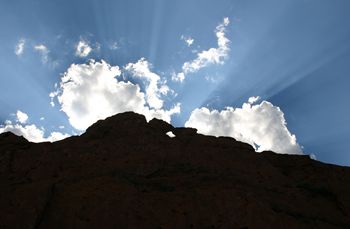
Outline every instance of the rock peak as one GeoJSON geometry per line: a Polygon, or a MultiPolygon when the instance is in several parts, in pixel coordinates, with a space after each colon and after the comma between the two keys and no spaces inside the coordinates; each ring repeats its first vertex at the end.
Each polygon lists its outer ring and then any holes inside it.
{"type": "Polygon", "coordinates": [[[58,142],[34,144],[10,133],[0,134],[0,228],[175,228],[261,228],[261,224],[274,228],[283,228],[286,224],[290,228],[348,228],[350,224],[350,168],[325,164],[312,160],[305,156],[289,155],[280,155],[272,152],[256,153],[250,145],[236,141],[232,138],[199,135],[196,129],[186,128],[177,128],[157,118],[147,122],[144,116],[131,112],[126,112],[95,122],[83,135],[69,138],[58,142]],[[170,131],[174,134],[173,138],[166,134],[170,131]]]}

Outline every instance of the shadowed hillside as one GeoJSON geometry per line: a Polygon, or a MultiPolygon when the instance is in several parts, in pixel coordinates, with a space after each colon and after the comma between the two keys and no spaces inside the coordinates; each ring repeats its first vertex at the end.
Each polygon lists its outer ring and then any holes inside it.
{"type": "Polygon", "coordinates": [[[307,156],[283,155],[270,152],[256,153],[251,146],[227,137],[214,137],[197,134],[195,129],[183,128],[175,128],[165,122],[155,119],[147,123],[144,116],[128,112],[99,121],[93,125],[82,136],[69,138],[59,142],[34,144],[11,133],[0,134],[0,228],[174,228],[350,228],[350,168],[325,164],[311,159],[307,156]],[[171,130],[176,137],[170,138],[166,133],[171,130]]]}

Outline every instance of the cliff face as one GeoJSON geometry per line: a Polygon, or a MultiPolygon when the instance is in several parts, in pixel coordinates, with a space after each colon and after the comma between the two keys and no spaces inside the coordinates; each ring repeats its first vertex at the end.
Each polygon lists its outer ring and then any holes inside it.
{"type": "Polygon", "coordinates": [[[306,156],[281,155],[271,152],[255,153],[252,147],[231,138],[204,136],[196,133],[196,129],[175,128],[165,122],[155,119],[147,123],[142,115],[126,112],[95,123],[82,136],[69,138],[59,142],[34,144],[10,133],[0,134],[0,228],[287,228],[350,228],[350,168],[324,164],[310,159],[306,156]],[[165,134],[171,130],[177,137],[171,138],[165,134]]]}

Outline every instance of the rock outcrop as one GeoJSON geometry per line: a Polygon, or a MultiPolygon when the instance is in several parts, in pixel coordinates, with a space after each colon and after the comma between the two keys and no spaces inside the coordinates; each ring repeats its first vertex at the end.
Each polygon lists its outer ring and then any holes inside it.
{"type": "Polygon", "coordinates": [[[251,146],[227,137],[214,137],[197,134],[195,129],[176,128],[162,121],[155,119],[147,123],[144,116],[128,112],[99,121],[90,127],[83,135],[69,138],[58,142],[34,144],[11,133],[0,134],[0,228],[170,228],[350,228],[350,168],[326,164],[311,159],[307,156],[283,155],[270,152],[255,153],[251,146]],[[166,134],[171,130],[176,137],[171,138],[166,134]]]}

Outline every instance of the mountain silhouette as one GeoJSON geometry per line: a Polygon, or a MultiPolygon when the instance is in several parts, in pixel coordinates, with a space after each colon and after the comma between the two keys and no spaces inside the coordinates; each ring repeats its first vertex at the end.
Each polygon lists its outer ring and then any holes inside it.
{"type": "Polygon", "coordinates": [[[157,119],[147,122],[144,116],[130,112],[126,112],[98,121],[86,130],[84,134],[53,143],[30,143],[25,139],[8,132],[0,135],[0,228],[28,228],[32,229],[57,228],[350,228],[350,168],[322,163],[311,159],[305,155],[284,155],[271,152],[256,153],[251,146],[228,137],[205,136],[190,128],[176,128],[167,123],[157,119]],[[168,137],[170,131],[176,137],[168,137]]]}

